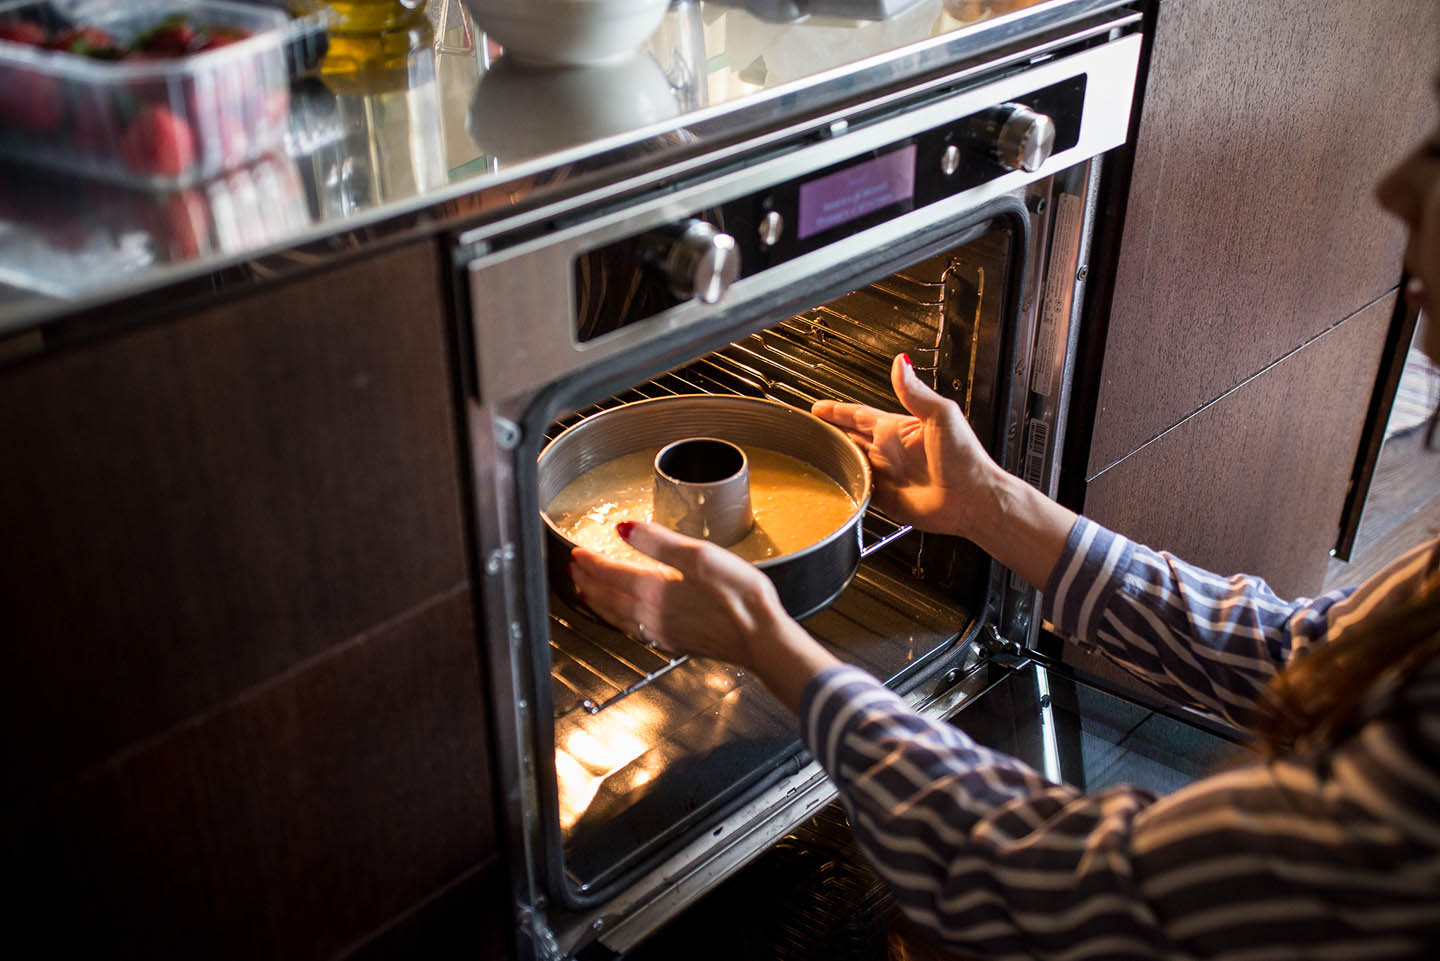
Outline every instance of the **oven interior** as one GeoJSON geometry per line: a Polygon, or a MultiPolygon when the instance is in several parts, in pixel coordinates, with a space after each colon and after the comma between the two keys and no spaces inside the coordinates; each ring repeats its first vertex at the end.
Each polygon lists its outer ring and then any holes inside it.
{"type": "MultiPolygon", "coordinates": [[[[600,897],[657,852],[712,826],[719,815],[805,760],[792,717],[753,679],[726,664],[694,658],[672,658],[617,631],[551,591],[549,651],[554,741],[554,795],[565,884],[572,895],[600,897]]],[[[998,456],[1006,446],[1011,357],[1020,307],[1016,274],[1023,271],[1028,232],[1012,214],[981,222],[945,250],[744,337],[614,396],[602,398],[553,423],[546,440],[583,418],[619,404],[674,394],[719,394],[769,398],[806,410],[819,398],[846,400],[897,410],[888,375],[893,355],[905,351],[928,384],[960,404],[979,435],[998,456]]],[[[863,520],[863,556],[856,578],[834,603],[804,622],[809,631],[838,654],[902,691],[965,660],[966,634],[994,606],[991,562],[969,542],[913,531],[872,508],[863,520]]]]}

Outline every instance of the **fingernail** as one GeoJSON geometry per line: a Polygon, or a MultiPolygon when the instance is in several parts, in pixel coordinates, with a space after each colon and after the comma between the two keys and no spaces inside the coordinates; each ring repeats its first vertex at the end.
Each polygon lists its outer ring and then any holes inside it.
{"type": "Polygon", "coordinates": [[[904,364],[908,367],[913,367],[913,363],[909,357],[908,352],[901,354],[904,364]]]}
{"type": "Polygon", "coordinates": [[[628,542],[629,537],[634,527],[634,522],[629,520],[617,523],[616,528],[616,532],[621,539],[628,542]]]}

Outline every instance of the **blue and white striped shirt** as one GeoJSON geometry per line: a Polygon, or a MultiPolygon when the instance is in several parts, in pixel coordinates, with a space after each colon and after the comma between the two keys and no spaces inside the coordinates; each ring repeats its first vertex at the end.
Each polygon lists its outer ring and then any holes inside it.
{"type": "MultiPolygon", "coordinates": [[[[853,667],[831,669],[809,682],[801,708],[802,735],[839,788],[861,845],[912,919],[959,953],[993,959],[1221,958],[1230,960],[1440,958],[1440,664],[1432,660],[1398,693],[1407,723],[1375,718],[1323,760],[1282,757],[1215,774],[1163,798],[1128,786],[1091,794],[1047,781],[1023,763],[977,744],[953,726],[920,718],[873,677],[853,667]]],[[[1371,612],[1412,595],[1424,577],[1432,542],[1408,554],[1360,588],[1287,603],[1252,576],[1217,577],[1080,519],[1046,590],[1045,613],[1057,631],[1104,655],[1174,700],[1243,723],[1270,677],[1305,648],[1325,641],[1371,612]]]]}

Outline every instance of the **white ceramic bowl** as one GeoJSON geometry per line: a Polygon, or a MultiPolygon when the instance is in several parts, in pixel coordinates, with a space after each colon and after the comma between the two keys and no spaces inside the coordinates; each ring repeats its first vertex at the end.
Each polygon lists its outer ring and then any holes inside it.
{"type": "Polygon", "coordinates": [[[650,37],[659,25],[669,5],[669,0],[464,0],[476,24],[503,47],[507,56],[513,56],[533,64],[582,66],[612,63],[625,59],[650,37]]]}

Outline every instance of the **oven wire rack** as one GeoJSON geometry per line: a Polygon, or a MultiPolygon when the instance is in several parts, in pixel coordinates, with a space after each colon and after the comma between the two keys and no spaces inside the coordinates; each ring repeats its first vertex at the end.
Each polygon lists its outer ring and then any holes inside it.
{"type": "MultiPolygon", "coordinates": [[[[648,399],[689,394],[710,394],[767,398],[807,411],[817,399],[836,398],[883,408],[895,405],[889,382],[890,358],[901,349],[910,354],[919,374],[934,382],[943,309],[943,281],[900,275],[844,298],[843,311],[824,304],[562,418],[547,431],[547,442],[577,422],[617,406],[648,399]],[[895,322],[897,311],[905,322],[895,322]]],[[[551,623],[552,682],[557,719],[578,710],[595,716],[688,662],[689,656],[674,657],[609,628],[584,611],[570,608],[552,602],[551,623]],[[563,643],[559,639],[584,637],[591,643],[563,643]]],[[[872,508],[862,520],[862,559],[904,538],[911,530],[872,508]]]]}

